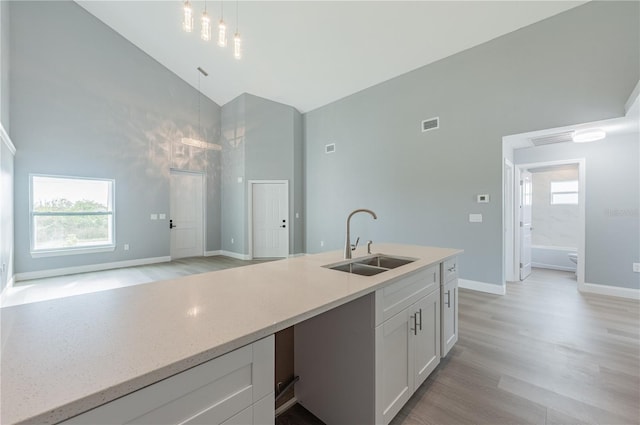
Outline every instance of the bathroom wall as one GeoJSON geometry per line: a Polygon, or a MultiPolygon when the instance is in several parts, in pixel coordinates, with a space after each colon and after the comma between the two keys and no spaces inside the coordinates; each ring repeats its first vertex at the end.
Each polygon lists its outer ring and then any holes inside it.
{"type": "Polygon", "coordinates": [[[550,186],[552,181],[559,181],[578,180],[578,171],[576,166],[571,169],[537,172],[532,172],[533,190],[532,217],[533,235],[533,246],[561,247],[572,248],[577,251],[579,233],[578,222],[579,205],[552,205],[550,201],[551,197],[550,186]]]}

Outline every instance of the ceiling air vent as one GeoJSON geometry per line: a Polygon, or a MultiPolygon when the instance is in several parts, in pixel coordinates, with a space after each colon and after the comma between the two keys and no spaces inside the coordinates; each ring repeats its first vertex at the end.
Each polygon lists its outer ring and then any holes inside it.
{"type": "Polygon", "coordinates": [[[572,140],[573,131],[566,132],[560,133],[555,134],[547,135],[530,139],[534,146],[539,146],[560,143],[567,142],[571,142],[572,140]]]}
{"type": "Polygon", "coordinates": [[[435,117],[425,120],[423,120],[421,124],[422,132],[430,131],[431,130],[438,129],[439,127],[439,117],[435,117]]]}

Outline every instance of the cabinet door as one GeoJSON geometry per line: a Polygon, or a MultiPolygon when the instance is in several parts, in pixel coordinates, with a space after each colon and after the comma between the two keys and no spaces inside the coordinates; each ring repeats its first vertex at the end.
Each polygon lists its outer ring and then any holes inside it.
{"type": "Polygon", "coordinates": [[[414,390],[417,389],[438,365],[440,360],[440,296],[439,289],[418,301],[410,307],[410,312],[411,316],[415,322],[415,326],[411,336],[414,341],[414,390]]]}
{"type": "Polygon", "coordinates": [[[413,331],[413,320],[409,315],[408,307],[394,316],[376,328],[376,424],[388,424],[408,400],[413,392],[413,354],[412,339],[410,335],[413,331]]]}
{"type": "Polygon", "coordinates": [[[443,290],[441,295],[442,299],[442,310],[441,319],[442,321],[441,356],[445,357],[458,339],[458,280],[455,279],[448,282],[443,286],[443,290]]]}

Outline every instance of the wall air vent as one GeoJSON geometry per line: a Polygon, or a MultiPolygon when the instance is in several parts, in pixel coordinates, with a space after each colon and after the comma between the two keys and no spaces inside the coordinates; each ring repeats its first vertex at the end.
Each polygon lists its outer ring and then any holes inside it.
{"type": "Polygon", "coordinates": [[[564,132],[555,134],[547,135],[539,137],[531,138],[530,139],[534,146],[539,146],[559,143],[568,142],[572,142],[573,131],[564,132]]]}
{"type": "Polygon", "coordinates": [[[424,132],[437,129],[439,128],[439,117],[436,117],[425,120],[422,121],[421,126],[422,132],[424,132]]]}
{"type": "Polygon", "coordinates": [[[325,154],[334,153],[336,148],[335,143],[331,143],[333,144],[329,144],[325,145],[325,154]]]}

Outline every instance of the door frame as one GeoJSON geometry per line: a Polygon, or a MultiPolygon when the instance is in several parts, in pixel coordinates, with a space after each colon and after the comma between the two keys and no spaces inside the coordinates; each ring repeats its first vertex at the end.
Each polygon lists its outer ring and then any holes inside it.
{"type": "MultiPolygon", "coordinates": [[[[577,252],[578,251],[577,277],[578,289],[583,290],[585,283],[585,265],[586,261],[585,254],[586,228],[586,162],[585,158],[578,158],[562,160],[546,161],[533,163],[515,164],[515,182],[519,184],[514,184],[514,211],[519,211],[520,201],[520,185],[521,171],[533,168],[561,165],[578,165],[578,180],[579,184],[578,193],[578,228],[579,230],[577,252]]],[[[514,248],[512,257],[514,264],[519,264],[520,260],[520,231],[514,231],[514,248]]],[[[519,214],[514,214],[514,229],[519,229],[519,214]]],[[[513,271],[519,273],[519,267],[513,271]]]]}
{"type": "Polygon", "coordinates": [[[248,223],[247,229],[248,239],[248,259],[250,260],[254,259],[253,254],[253,195],[254,185],[259,184],[284,184],[285,187],[287,210],[287,256],[290,256],[290,250],[291,222],[292,224],[291,217],[289,199],[289,180],[248,180],[248,192],[247,197],[248,215],[247,219],[248,223]]]}
{"type": "Polygon", "coordinates": [[[513,162],[504,157],[503,172],[503,253],[505,281],[517,281],[515,273],[516,267],[515,256],[513,255],[515,242],[514,229],[516,221],[514,217],[515,209],[514,197],[516,193],[515,188],[515,168],[513,162]]]}
{"type": "MultiPolygon", "coordinates": [[[[174,173],[188,174],[201,176],[202,184],[202,229],[203,233],[201,251],[202,251],[201,256],[205,255],[207,243],[207,228],[206,224],[207,200],[206,196],[207,192],[206,187],[206,173],[202,171],[198,171],[188,170],[170,167],[169,196],[169,210],[167,216],[167,221],[171,219],[171,175],[174,173]]],[[[169,253],[171,258],[171,234],[169,234],[169,253]]]]}

